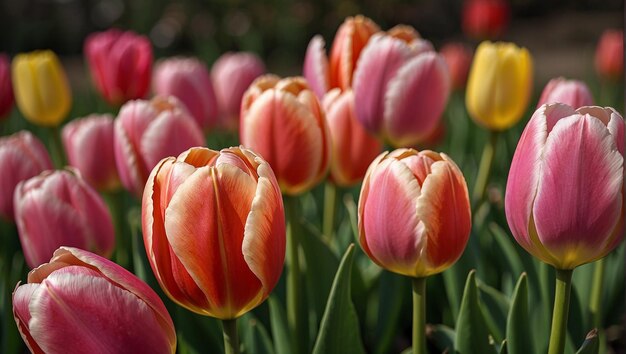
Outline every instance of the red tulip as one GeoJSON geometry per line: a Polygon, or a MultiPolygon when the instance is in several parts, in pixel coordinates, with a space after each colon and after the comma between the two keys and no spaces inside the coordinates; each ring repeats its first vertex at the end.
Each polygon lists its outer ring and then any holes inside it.
{"type": "Polygon", "coordinates": [[[13,90],[12,86],[11,75],[11,67],[9,59],[6,54],[0,52],[0,119],[5,118],[11,110],[13,106],[14,102],[13,90]]]}
{"type": "Polygon", "coordinates": [[[610,81],[619,81],[623,80],[624,66],[623,60],[624,56],[623,35],[623,30],[606,30],[602,35],[597,46],[595,56],[595,64],[596,72],[604,79],[610,81]]]}
{"type": "Polygon", "coordinates": [[[164,291],[173,301],[194,312],[223,319],[233,319],[256,307],[266,299],[278,281],[284,264],[285,250],[285,224],[283,204],[277,181],[268,163],[251,151],[242,147],[225,149],[218,152],[204,148],[193,148],[183,153],[177,158],[171,157],[164,159],[153,169],[144,192],[142,205],[143,235],[147,254],[154,273],[164,291]]]}
{"type": "Polygon", "coordinates": [[[160,298],[153,290],[134,275],[118,265],[94,254],[77,248],[63,247],[55,251],[52,260],[29,272],[27,284],[18,285],[13,293],[13,315],[21,336],[31,352],[35,354],[52,353],[153,353],[157,354],[174,353],[176,349],[176,334],[172,320],[160,298]]]}
{"type": "Polygon", "coordinates": [[[131,31],[122,32],[116,29],[111,29],[107,31],[91,34],[85,41],[84,51],[97,89],[109,104],[118,106],[132,99],[144,98],[149,90],[153,58],[151,45],[147,37],[138,35],[131,31]]]}
{"type": "Polygon", "coordinates": [[[459,43],[448,43],[441,48],[440,53],[446,62],[450,73],[450,77],[453,89],[458,90],[463,90],[466,85],[470,67],[472,61],[473,55],[472,51],[466,45],[459,43]]]}
{"type": "Polygon", "coordinates": [[[462,25],[464,33],[469,37],[481,40],[490,39],[494,39],[502,35],[509,23],[510,9],[507,0],[465,0],[462,16],[462,25]]]}
{"type": "Polygon", "coordinates": [[[537,107],[538,108],[544,104],[551,103],[561,103],[566,104],[574,108],[578,108],[582,106],[590,106],[594,104],[593,98],[589,89],[584,82],[576,80],[567,80],[562,78],[551,79],[545,87],[540,97],[537,107]]]}

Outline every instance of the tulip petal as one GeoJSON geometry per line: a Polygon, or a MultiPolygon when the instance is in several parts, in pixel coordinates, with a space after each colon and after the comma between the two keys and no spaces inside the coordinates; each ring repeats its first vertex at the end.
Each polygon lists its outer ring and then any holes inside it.
{"type": "Polygon", "coordinates": [[[43,120],[47,121],[48,125],[57,125],[61,118],[65,118],[71,107],[71,97],[69,91],[69,86],[61,65],[57,58],[53,53],[49,52],[42,56],[33,59],[33,69],[36,77],[37,91],[30,94],[38,96],[44,109],[39,114],[43,120]]]}
{"type": "Polygon", "coordinates": [[[31,316],[29,308],[29,304],[33,295],[38,288],[40,284],[26,284],[20,285],[19,282],[13,294],[12,300],[13,304],[13,315],[18,329],[27,346],[32,353],[37,354],[44,353],[31,335],[29,328],[29,323],[31,316]]]}
{"type": "Polygon", "coordinates": [[[324,51],[325,43],[321,35],[316,35],[311,40],[306,51],[303,70],[303,74],[312,89],[320,100],[329,89],[329,76],[328,59],[324,51]]]}

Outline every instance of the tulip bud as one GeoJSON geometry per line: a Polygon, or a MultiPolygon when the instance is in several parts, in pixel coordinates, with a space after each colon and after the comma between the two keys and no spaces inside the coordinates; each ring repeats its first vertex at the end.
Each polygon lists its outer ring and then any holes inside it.
{"type": "Polygon", "coordinates": [[[471,118],[478,123],[491,130],[501,131],[509,128],[519,121],[527,108],[532,90],[532,59],[528,51],[524,48],[520,48],[512,43],[493,43],[486,41],[480,44],[475,54],[468,80],[466,95],[466,105],[471,118]]]}
{"type": "Polygon", "coordinates": [[[603,258],[623,240],[624,211],[624,120],[613,108],[581,107],[576,110],[569,106],[561,104],[547,104],[537,109],[528,123],[518,143],[509,172],[505,198],[505,208],[507,220],[513,235],[519,244],[534,256],[558,269],[573,269],[577,266],[603,258]]]}
{"type": "Polygon", "coordinates": [[[245,92],[255,79],[265,73],[265,67],[263,61],[253,53],[243,52],[235,53],[229,52],[222,55],[214,64],[211,71],[211,75],[214,86],[221,117],[221,125],[230,130],[238,130],[241,104],[242,99],[245,92]]]}
{"type": "Polygon", "coordinates": [[[297,195],[311,188],[321,180],[328,170],[330,158],[330,139],[327,125],[323,111],[314,93],[310,91],[304,78],[286,78],[281,80],[274,75],[265,75],[256,80],[245,93],[242,103],[240,134],[240,140],[242,144],[258,153],[271,165],[283,192],[290,195],[297,195]]]}
{"type": "Polygon", "coordinates": [[[138,35],[131,31],[121,31],[114,28],[107,31],[92,34],[85,39],[84,50],[89,67],[96,87],[105,100],[111,105],[118,106],[132,99],[144,98],[149,90],[153,60],[152,47],[147,37],[138,35]]]}
{"type": "Polygon", "coordinates": [[[7,117],[13,106],[14,99],[12,85],[11,81],[10,64],[9,59],[4,53],[0,53],[0,120],[7,117]]]}
{"type": "Polygon", "coordinates": [[[549,81],[542,93],[537,106],[537,109],[544,104],[551,103],[562,103],[577,108],[583,106],[589,106],[594,104],[593,98],[589,89],[584,82],[576,80],[567,80],[563,78],[557,78],[549,81]]]}
{"type": "Polygon", "coordinates": [[[465,88],[473,54],[471,50],[466,46],[460,43],[448,43],[441,48],[440,53],[446,62],[450,73],[450,77],[453,89],[458,90],[462,90],[465,88]]]}
{"type": "Polygon", "coordinates": [[[89,184],[101,191],[114,191],[121,185],[115,162],[114,145],[114,118],[109,114],[94,114],[87,117],[74,120],[63,127],[62,138],[69,164],[77,169],[89,184]]]}
{"type": "Polygon", "coordinates": [[[285,250],[285,218],[280,190],[270,165],[250,150],[241,147],[224,149],[218,152],[204,148],[193,148],[181,154],[178,158],[170,157],[162,160],[152,171],[143,194],[142,213],[144,243],[152,269],[163,290],[173,301],[194,312],[223,319],[236,318],[256,307],[266,299],[278,281],[284,264],[285,250]]]}
{"type": "Polygon", "coordinates": [[[468,241],[471,227],[471,216],[468,192],[463,174],[454,162],[446,155],[427,150],[419,152],[412,149],[398,149],[392,152],[383,152],[370,166],[364,180],[359,198],[358,215],[359,243],[367,255],[378,265],[392,272],[413,277],[424,277],[439,273],[452,266],[461,255],[468,241]]]}
{"type": "Polygon", "coordinates": [[[208,71],[204,64],[195,58],[169,58],[158,63],[155,70],[153,82],[154,90],[156,94],[165,96],[170,95],[177,97],[186,107],[189,112],[202,129],[207,129],[215,125],[217,121],[218,108],[216,98],[210,76],[208,71]]]}
{"type": "Polygon", "coordinates": [[[69,170],[58,170],[54,171],[46,171],[37,176],[22,182],[16,187],[14,199],[15,216],[24,256],[28,265],[33,268],[47,261],[58,247],[63,246],[76,247],[94,252],[107,257],[111,255],[115,242],[115,236],[111,217],[105,204],[100,195],[77,174],[69,170]]]}
{"type": "Polygon", "coordinates": [[[351,186],[362,180],[370,164],[378,155],[382,148],[381,143],[367,132],[355,118],[354,93],[350,90],[342,92],[338,89],[333,89],[327,93],[323,100],[323,104],[330,133],[332,151],[330,167],[330,179],[339,186],[351,186]]]}
{"type": "Polygon", "coordinates": [[[502,35],[509,23],[510,12],[509,3],[505,0],[465,0],[463,8],[462,19],[462,27],[465,34],[469,37],[481,40],[488,39],[494,39],[502,35]]]}
{"type": "Polygon", "coordinates": [[[37,51],[25,54],[19,54],[13,59],[12,68],[12,79],[14,87],[14,92],[18,107],[26,119],[37,125],[57,127],[66,117],[71,107],[72,98],[70,88],[64,71],[57,57],[52,51],[45,51],[37,51]]]}
{"type": "Polygon", "coordinates": [[[623,57],[624,59],[623,34],[623,30],[606,30],[602,35],[598,43],[595,55],[595,65],[596,71],[600,77],[608,81],[617,81],[621,82],[623,78],[624,68],[623,57]]]}
{"type": "Polygon", "coordinates": [[[151,170],[162,158],[180,153],[193,146],[203,146],[205,142],[201,129],[190,115],[182,103],[173,96],[165,97],[157,96],[150,101],[140,100],[131,101],[122,106],[115,122],[114,143],[115,158],[118,171],[123,186],[129,191],[140,197],[151,170]]]}
{"type": "Polygon", "coordinates": [[[50,353],[100,353],[104,350],[113,353],[152,353],[159,354],[174,353],[176,349],[176,334],[172,320],[160,298],[153,290],[134,275],[115,263],[89,252],[76,248],[62,247],[55,251],[53,259],[28,273],[28,284],[18,284],[13,293],[13,315],[21,336],[31,352],[35,354],[50,353]]]}
{"type": "Polygon", "coordinates": [[[13,221],[14,216],[13,199],[15,189],[19,182],[30,178],[39,174],[45,170],[53,169],[53,164],[43,144],[33,135],[27,131],[21,131],[10,136],[0,138],[0,216],[13,221]]]}
{"type": "Polygon", "coordinates": [[[374,35],[362,52],[354,79],[354,89],[357,118],[368,131],[379,136],[395,146],[410,146],[419,143],[436,128],[443,112],[450,92],[450,82],[448,68],[442,57],[432,50],[430,43],[416,37],[407,42],[406,30],[401,32],[405,35],[374,35]]]}

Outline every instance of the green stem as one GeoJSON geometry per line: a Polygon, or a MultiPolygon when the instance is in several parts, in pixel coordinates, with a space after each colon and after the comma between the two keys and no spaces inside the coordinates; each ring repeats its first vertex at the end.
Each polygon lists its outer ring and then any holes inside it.
{"type": "Polygon", "coordinates": [[[325,186],[324,201],[323,224],[323,235],[327,241],[331,241],[334,227],[335,214],[336,202],[337,189],[334,183],[328,181],[325,186]]]}
{"type": "Polygon", "coordinates": [[[495,154],[495,152],[499,135],[499,132],[491,130],[489,139],[484,148],[476,181],[473,192],[473,198],[477,206],[484,199],[486,188],[488,184],[491,171],[495,154]]]}
{"type": "Polygon", "coordinates": [[[413,343],[412,354],[425,354],[426,352],[425,330],[426,304],[426,277],[412,278],[413,306],[413,318],[412,339],[413,343]]]}
{"type": "Polygon", "coordinates": [[[240,354],[239,347],[239,342],[237,328],[237,318],[233,319],[226,319],[222,320],[223,329],[224,343],[225,354],[240,354]]]}
{"type": "Polygon", "coordinates": [[[131,264],[129,254],[129,241],[131,241],[128,236],[124,231],[124,221],[122,218],[124,214],[123,205],[121,200],[122,196],[120,190],[115,192],[106,192],[104,195],[110,210],[116,237],[115,256],[114,258],[117,263],[125,268],[130,269],[131,264]]]}
{"type": "Polygon", "coordinates": [[[60,130],[59,126],[49,127],[49,136],[50,150],[52,158],[56,168],[63,168],[66,164],[64,149],[61,140],[60,130]]]}
{"type": "Polygon", "coordinates": [[[602,322],[601,302],[605,269],[605,262],[603,258],[595,262],[594,268],[594,272],[589,306],[592,317],[592,324],[594,328],[600,329],[602,322]]]}
{"type": "Polygon", "coordinates": [[[306,352],[303,347],[303,325],[299,310],[301,297],[300,291],[301,287],[299,253],[299,235],[300,231],[299,224],[299,205],[297,197],[285,196],[284,200],[287,219],[287,255],[289,266],[287,281],[287,315],[289,328],[292,334],[293,342],[293,353],[302,353],[306,352]]]}
{"type": "Polygon", "coordinates": [[[566,336],[569,307],[573,270],[566,270],[556,269],[556,284],[552,322],[549,346],[549,354],[563,354],[564,350],[566,336]]]}

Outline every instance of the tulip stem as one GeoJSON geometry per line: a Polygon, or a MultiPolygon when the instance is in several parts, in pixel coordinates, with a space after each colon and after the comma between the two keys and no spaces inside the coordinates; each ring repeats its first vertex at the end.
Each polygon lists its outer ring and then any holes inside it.
{"type": "Polygon", "coordinates": [[[412,278],[413,308],[413,317],[412,340],[412,354],[426,354],[425,326],[426,308],[426,277],[412,278]]]}
{"type": "Polygon", "coordinates": [[[224,349],[225,354],[240,354],[239,345],[239,341],[237,329],[237,318],[234,319],[226,319],[222,320],[223,329],[224,345],[224,349]]]}
{"type": "Polygon", "coordinates": [[[481,159],[478,173],[473,192],[473,199],[477,207],[484,198],[486,189],[488,184],[494,159],[496,147],[498,142],[499,132],[495,131],[490,131],[490,136],[488,141],[485,145],[481,159]]]}
{"type": "Polygon", "coordinates": [[[114,226],[115,236],[116,236],[115,257],[115,261],[123,267],[132,270],[129,254],[129,237],[124,234],[122,216],[124,215],[123,204],[121,200],[122,196],[118,190],[113,192],[109,192],[103,193],[108,204],[114,226]]]}
{"type": "Polygon", "coordinates": [[[604,258],[602,258],[595,262],[594,268],[594,272],[589,306],[592,317],[592,326],[595,328],[600,329],[602,324],[602,318],[601,303],[604,277],[605,269],[605,263],[604,258]]]}
{"type": "Polygon", "coordinates": [[[549,346],[549,354],[563,354],[565,343],[570,297],[573,270],[568,270],[556,269],[556,284],[552,322],[549,346]]]}
{"type": "Polygon", "coordinates": [[[323,235],[326,240],[330,242],[332,239],[332,235],[334,227],[336,203],[337,189],[333,182],[328,181],[325,186],[324,202],[323,223],[323,235]]]}
{"type": "Polygon", "coordinates": [[[58,126],[54,126],[49,128],[49,132],[50,138],[49,142],[51,155],[54,162],[56,168],[63,168],[66,164],[63,146],[61,140],[60,130],[58,126]]]}
{"type": "Polygon", "coordinates": [[[303,348],[304,331],[303,320],[300,315],[300,291],[301,287],[300,280],[299,243],[298,239],[300,230],[299,225],[299,205],[297,197],[285,196],[285,207],[287,219],[287,255],[289,263],[289,268],[287,282],[287,311],[288,323],[293,339],[293,353],[302,353],[307,352],[303,348]]]}

